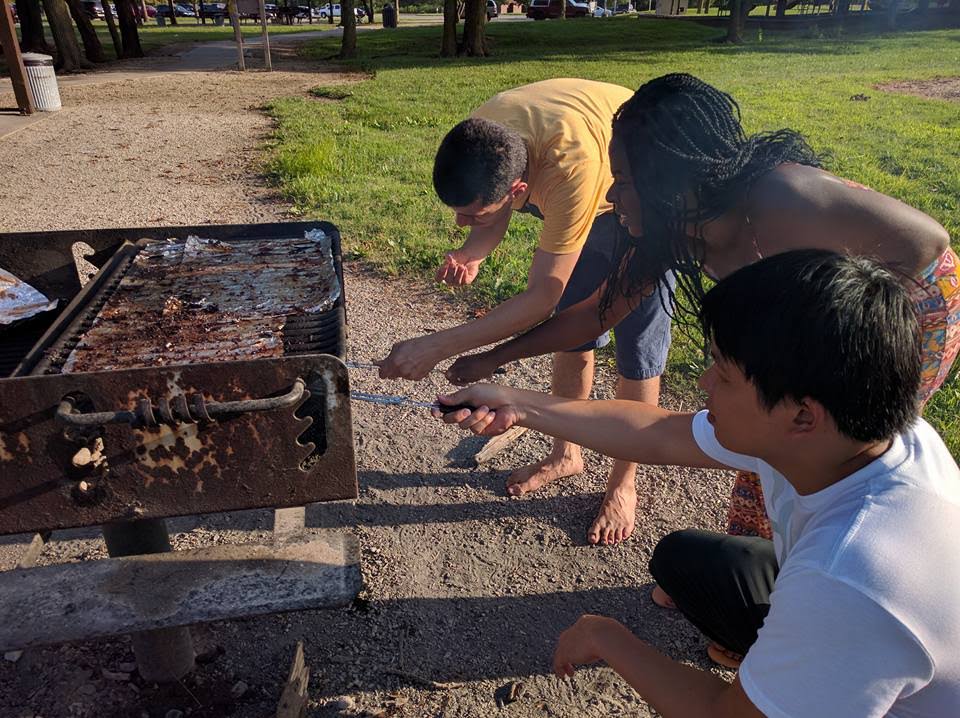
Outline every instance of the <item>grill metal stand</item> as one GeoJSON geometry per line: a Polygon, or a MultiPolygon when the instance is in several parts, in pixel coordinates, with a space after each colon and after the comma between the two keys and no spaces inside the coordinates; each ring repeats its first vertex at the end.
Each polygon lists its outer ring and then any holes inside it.
{"type": "MultiPolygon", "coordinates": [[[[137,633],[131,636],[133,650],[141,677],[149,682],[172,682],[181,678],[193,669],[195,656],[189,627],[175,627],[137,633]]],[[[148,519],[139,521],[119,522],[104,525],[102,530],[110,557],[130,556],[172,552],[165,520],[159,519],[148,519]]]]}
{"type": "Polygon", "coordinates": [[[174,681],[192,670],[194,657],[189,624],[285,611],[346,606],[361,588],[358,541],[351,535],[325,530],[318,535],[304,529],[304,503],[357,497],[348,375],[344,365],[345,311],[338,231],[328,223],[279,224],[98,230],[72,232],[0,234],[0,264],[67,307],[55,317],[42,317],[0,338],[0,534],[38,531],[19,569],[0,573],[0,651],[126,634],[131,635],[140,675],[153,682],[174,681]],[[286,318],[282,357],[61,374],[62,360],[92,324],[113,277],[121,277],[131,242],[197,235],[227,242],[285,240],[319,228],[333,240],[333,258],[342,293],[334,308],[321,314],[286,318]],[[228,511],[256,507],[293,507],[275,509],[273,544],[222,545],[173,552],[164,517],[228,511]],[[110,559],[31,568],[52,529],[101,525],[110,559]],[[72,252],[81,242],[101,271],[82,288],[72,252]]]}

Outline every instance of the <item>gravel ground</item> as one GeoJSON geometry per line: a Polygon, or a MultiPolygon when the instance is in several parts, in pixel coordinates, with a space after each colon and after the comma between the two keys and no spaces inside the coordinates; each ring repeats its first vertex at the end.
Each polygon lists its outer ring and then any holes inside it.
{"type": "MultiPolygon", "coordinates": [[[[272,715],[298,639],[303,641],[311,670],[311,716],[571,716],[651,715],[650,709],[608,668],[585,669],[569,684],[548,674],[555,636],[585,611],[613,615],[669,655],[707,669],[701,637],[677,615],[652,605],[647,561],[659,536],[686,526],[720,527],[731,482],[729,474],[643,467],[639,473],[640,505],[636,534],[625,546],[596,548],[583,540],[601,497],[609,460],[586,451],[587,472],[520,499],[507,498],[503,481],[511,468],[542,457],[550,440],[531,431],[480,471],[468,461],[484,441],[431,420],[426,411],[353,404],[360,491],[359,501],[309,506],[306,519],[311,531],[349,530],[360,536],[365,588],[352,609],[259,617],[194,627],[194,637],[203,662],[184,682],[166,687],[145,684],[134,670],[128,639],[117,639],[26,651],[17,661],[0,660],[0,715],[21,718],[72,716],[165,716],[169,715],[261,717],[272,715]],[[525,687],[519,700],[500,709],[496,700],[516,680],[525,687]]],[[[275,221],[287,219],[284,208],[256,172],[271,123],[258,109],[267,98],[304,93],[311,86],[353,79],[280,63],[281,73],[190,73],[67,87],[63,110],[1,142],[0,231],[275,221]]],[[[348,264],[346,274],[351,358],[363,361],[386,354],[392,341],[460,323],[474,314],[463,301],[422,284],[380,277],[360,265],[348,264]]],[[[170,522],[175,548],[268,540],[273,516],[267,510],[180,518],[170,522]]],[[[57,532],[41,557],[41,564],[102,558],[106,552],[96,530],[57,532]]],[[[419,385],[382,382],[368,372],[354,373],[353,388],[430,398],[446,385],[437,373],[419,385]]],[[[515,386],[545,389],[550,362],[539,358],[516,365],[501,379],[515,386]]],[[[0,569],[14,567],[30,536],[0,537],[0,569]]],[[[597,395],[609,397],[614,377],[601,368],[597,395]]]]}

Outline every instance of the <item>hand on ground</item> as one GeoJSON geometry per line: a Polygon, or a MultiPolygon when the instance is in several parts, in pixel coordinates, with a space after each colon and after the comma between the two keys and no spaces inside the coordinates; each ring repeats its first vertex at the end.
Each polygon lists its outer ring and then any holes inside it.
{"type": "Polygon", "coordinates": [[[429,343],[430,337],[422,337],[399,342],[394,344],[389,355],[385,358],[375,362],[379,367],[379,377],[385,379],[393,379],[400,378],[418,381],[427,376],[434,368],[438,362],[445,358],[433,349],[429,343]]]}
{"type": "Polygon", "coordinates": [[[482,260],[468,258],[457,250],[445,254],[445,260],[436,273],[436,281],[452,286],[460,286],[472,283],[478,274],[480,264],[482,260]]]}
{"type": "Polygon", "coordinates": [[[445,372],[447,380],[456,385],[468,385],[489,378],[499,367],[499,363],[487,352],[462,356],[455,361],[445,372]]]}
{"type": "Polygon", "coordinates": [[[562,633],[558,639],[553,658],[553,671],[559,678],[573,676],[576,666],[587,665],[597,662],[602,659],[597,650],[597,633],[602,624],[610,620],[604,617],[588,614],[584,614],[569,628],[562,633]]]}

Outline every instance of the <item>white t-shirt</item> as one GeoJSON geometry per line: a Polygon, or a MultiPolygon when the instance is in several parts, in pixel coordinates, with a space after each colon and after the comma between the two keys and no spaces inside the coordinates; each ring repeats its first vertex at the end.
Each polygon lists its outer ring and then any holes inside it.
{"type": "Polygon", "coordinates": [[[719,444],[704,411],[694,416],[693,433],[700,449],[719,462],[759,474],[774,532],[774,543],[780,569],[770,599],[770,611],[738,674],[747,697],[769,718],[857,718],[873,716],[960,718],[960,471],[936,432],[922,419],[898,437],[883,456],[837,483],[812,495],[800,496],[781,474],[759,459],[729,452],[719,444]]]}

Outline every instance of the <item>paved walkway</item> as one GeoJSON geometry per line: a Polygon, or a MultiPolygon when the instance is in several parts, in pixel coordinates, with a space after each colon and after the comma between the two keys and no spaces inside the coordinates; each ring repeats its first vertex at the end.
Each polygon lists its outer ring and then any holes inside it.
{"type": "MultiPolygon", "coordinates": [[[[176,56],[151,57],[113,62],[106,65],[110,69],[60,76],[56,79],[60,88],[83,85],[113,82],[179,72],[201,72],[237,68],[237,50],[233,40],[198,43],[176,56]]],[[[0,110],[0,141],[31,125],[42,120],[51,113],[39,112],[29,116],[22,116],[16,110],[0,110]]],[[[274,35],[270,36],[271,47],[298,43],[330,35],[337,36],[342,32],[338,26],[328,29],[274,35]]],[[[0,78],[0,106],[6,107],[15,106],[12,84],[9,78],[0,78]]],[[[262,52],[262,37],[244,37],[244,49],[262,52]]],[[[378,29],[378,25],[362,25],[358,29],[378,29]]]]}

